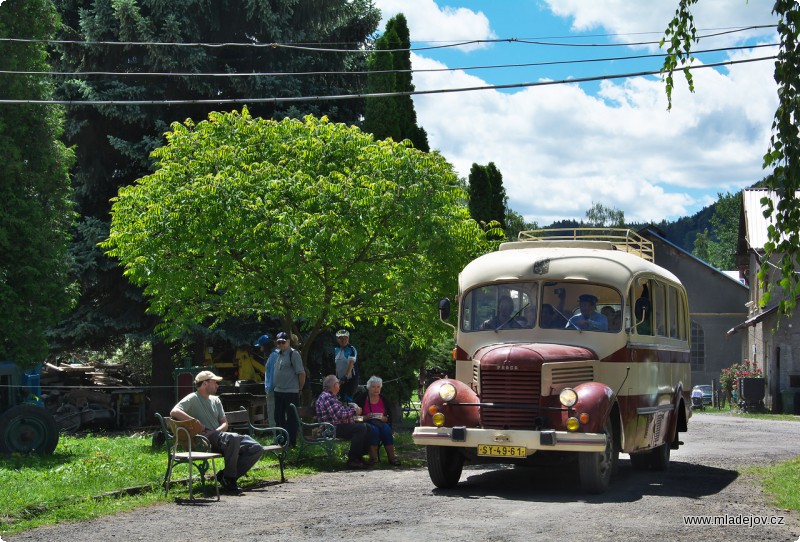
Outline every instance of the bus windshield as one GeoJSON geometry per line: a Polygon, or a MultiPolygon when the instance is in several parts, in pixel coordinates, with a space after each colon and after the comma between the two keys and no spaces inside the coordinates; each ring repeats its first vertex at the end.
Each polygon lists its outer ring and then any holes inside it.
{"type": "Polygon", "coordinates": [[[611,287],[595,283],[545,282],[521,282],[497,283],[474,288],[466,293],[461,304],[460,325],[462,332],[509,329],[541,328],[601,332],[616,332],[622,328],[623,303],[620,293],[611,287]]]}

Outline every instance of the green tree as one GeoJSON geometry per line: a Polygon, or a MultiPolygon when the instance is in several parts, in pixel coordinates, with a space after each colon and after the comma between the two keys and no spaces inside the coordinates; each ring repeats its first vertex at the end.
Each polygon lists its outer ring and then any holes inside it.
{"type": "MultiPolygon", "coordinates": [[[[797,298],[800,294],[800,278],[797,273],[800,250],[800,199],[796,196],[800,186],[800,153],[797,119],[800,114],[800,49],[797,44],[800,30],[800,4],[795,0],[775,0],[773,11],[777,18],[780,46],[774,74],[778,87],[779,104],[774,116],[772,136],[764,160],[764,168],[774,172],[765,179],[765,186],[779,194],[778,203],[774,206],[769,198],[763,198],[764,213],[775,222],[768,230],[768,240],[764,247],[766,255],[759,272],[759,281],[766,291],[761,300],[762,306],[768,304],[772,295],[779,293],[778,309],[780,314],[791,314],[795,307],[797,298]],[[773,255],[777,256],[780,273],[778,282],[768,283],[771,268],[774,264],[773,255]]],[[[675,70],[682,69],[692,92],[694,88],[690,67],[693,44],[697,43],[696,30],[691,9],[698,0],[680,0],[675,16],[666,29],[662,45],[668,43],[667,55],[662,69],[670,108],[672,104],[673,74],[675,70]]]]}
{"type": "MultiPolygon", "coordinates": [[[[347,74],[227,77],[144,76],[139,73],[177,72],[246,74],[256,72],[345,72],[366,69],[364,53],[316,53],[295,49],[237,46],[216,47],[156,45],[167,43],[253,44],[280,43],[336,43],[349,50],[367,42],[379,23],[381,13],[367,0],[55,0],[64,22],[60,38],[80,42],[59,45],[57,67],[64,71],[127,73],[119,77],[78,76],[66,78],[59,87],[59,97],[70,99],[148,100],[306,96],[363,92],[367,77],[347,74]],[[140,42],[152,44],[116,46],[113,42],[140,42]]],[[[165,104],[138,106],[85,106],[69,108],[66,129],[67,143],[76,147],[77,161],[74,172],[75,198],[80,219],[75,229],[72,250],[78,264],[81,293],[77,307],[59,325],[55,333],[63,349],[87,345],[97,348],[136,332],[147,337],[156,320],[146,316],[142,292],[125,281],[120,267],[97,249],[97,243],[108,236],[110,201],[119,189],[152,171],[151,151],[164,144],[163,136],[172,122],[192,118],[204,118],[219,106],[204,104],[165,104]]],[[[308,113],[327,114],[340,121],[356,122],[363,112],[363,101],[350,100],[334,102],[262,103],[252,105],[250,110],[262,117],[301,117],[308,113]]]]}
{"type": "MultiPolygon", "coordinates": [[[[68,170],[74,155],[59,140],[63,125],[63,111],[57,106],[29,104],[0,105],[0,153],[3,157],[0,190],[0,297],[0,360],[14,360],[26,367],[42,361],[48,353],[46,331],[72,303],[74,296],[69,280],[68,229],[73,218],[68,170]]],[[[0,36],[25,36],[34,40],[51,39],[60,22],[51,0],[7,0],[0,10],[0,36]]],[[[44,44],[32,42],[20,43],[0,42],[0,70],[48,71],[47,54],[44,44]]],[[[8,75],[0,76],[0,95],[9,98],[37,100],[52,98],[53,86],[34,75],[8,75]]]]}
{"type": "Polygon", "coordinates": [[[625,226],[624,212],[618,209],[604,206],[602,203],[593,203],[592,207],[586,211],[586,216],[589,227],[608,227],[617,228],[625,226]]]}
{"type": "Polygon", "coordinates": [[[368,98],[365,111],[364,127],[365,131],[372,133],[380,140],[390,136],[396,141],[410,140],[415,148],[428,152],[429,148],[426,131],[417,124],[417,118],[411,95],[415,88],[412,82],[410,54],[410,34],[405,16],[400,13],[388,21],[383,35],[375,41],[375,51],[369,58],[368,93],[382,93],[401,92],[410,94],[378,98],[368,98]]]}
{"type": "Polygon", "coordinates": [[[478,222],[488,224],[496,221],[501,227],[505,229],[507,196],[502,181],[502,175],[492,161],[488,165],[484,166],[475,163],[471,166],[468,182],[469,209],[472,217],[478,222]]]}
{"type": "Polygon", "coordinates": [[[240,113],[212,113],[207,121],[175,123],[167,135],[168,145],[153,152],[159,169],[121,191],[113,206],[111,234],[104,247],[124,264],[126,275],[149,295],[151,310],[164,318],[160,330],[169,337],[177,337],[199,324],[213,325],[233,316],[248,317],[279,316],[285,330],[302,323],[306,331],[303,352],[304,360],[317,333],[335,323],[352,326],[357,321],[382,322],[420,347],[437,331],[437,299],[456,290],[456,276],[465,263],[487,249],[484,233],[461,202],[464,196],[452,167],[437,153],[425,153],[389,140],[377,141],[357,128],[308,117],[303,121],[288,119],[278,122],[252,118],[246,108],[240,113]]]}
{"type": "Polygon", "coordinates": [[[706,228],[703,233],[697,235],[694,245],[694,255],[719,269],[734,269],[736,246],[738,239],[739,217],[742,204],[741,192],[733,194],[729,192],[725,194],[718,193],[718,200],[714,206],[714,213],[711,218],[711,232],[706,228]]]}
{"type": "Polygon", "coordinates": [[[540,229],[536,221],[530,222],[526,222],[523,216],[509,207],[506,211],[505,220],[505,228],[506,238],[509,240],[516,240],[520,231],[540,229]]]}
{"type": "MultiPolygon", "coordinates": [[[[148,100],[314,96],[363,92],[367,78],[345,72],[366,70],[365,53],[317,53],[302,49],[262,47],[269,43],[334,43],[351,50],[367,45],[381,18],[371,0],[55,0],[64,23],[60,37],[70,42],[58,45],[57,69],[68,72],[107,72],[128,74],[113,77],[83,75],[65,78],[58,89],[59,97],[76,100],[148,100]],[[263,72],[292,73],[313,72],[325,75],[233,76],[263,72]],[[180,76],[174,73],[232,73],[232,77],[206,76],[180,76]],[[237,46],[163,45],[173,43],[242,44],[237,46]],[[140,42],[144,45],[116,45],[115,42],[140,42]],[[165,73],[169,75],[156,77],[144,73],[165,73]]],[[[152,410],[164,410],[170,407],[173,360],[178,345],[167,344],[152,335],[158,317],[144,313],[147,306],[141,291],[123,277],[122,268],[98,249],[97,242],[108,237],[110,202],[119,189],[152,172],[151,152],[162,144],[171,123],[189,118],[204,118],[219,106],[192,103],[136,106],[108,105],[69,107],[65,131],[67,143],[76,147],[77,157],[73,177],[76,207],[80,217],[71,248],[78,264],[80,295],[77,305],[53,332],[61,350],[113,347],[133,340],[152,345],[152,410]]],[[[327,114],[340,121],[356,122],[363,113],[363,100],[306,102],[254,104],[251,109],[262,117],[301,117],[308,113],[327,114]]],[[[198,329],[195,341],[208,335],[208,330],[198,329]]]]}

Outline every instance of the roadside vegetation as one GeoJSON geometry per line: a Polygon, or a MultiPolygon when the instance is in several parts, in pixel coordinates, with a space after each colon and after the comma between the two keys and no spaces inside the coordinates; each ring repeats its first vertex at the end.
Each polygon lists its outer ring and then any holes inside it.
{"type": "MultiPolygon", "coordinates": [[[[176,466],[168,497],[164,493],[162,482],[166,467],[166,453],[163,447],[152,448],[152,433],[141,432],[129,435],[88,434],[81,436],[62,435],[55,453],[50,456],[16,455],[0,459],[0,537],[37,527],[67,521],[83,521],[145,506],[188,498],[188,486],[184,481],[188,472],[186,466],[176,466]]],[[[244,489],[279,483],[280,475],[278,461],[267,453],[240,483],[244,489]]],[[[397,452],[403,463],[401,469],[423,465],[419,451],[412,443],[410,427],[416,422],[416,418],[405,418],[396,435],[397,452]]],[[[285,471],[286,477],[290,480],[328,470],[323,456],[296,462],[296,452],[290,452],[285,471]]],[[[339,455],[345,455],[348,442],[338,443],[339,455]]],[[[207,496],[215,499],[211,482],[206,484],[207,496]]],[[[200,484],[195,482],[195,497],[203,497],[200,484]]],[[[395,468],[388,465],[384,459],[374,469],[395,468]]],[[[340,461],[333,468],[342,468],[345,461],[340,461]]]]}
{"type": "MultiPolygon", "coordinates": [[[[771,495],[775,506],[784,509],[800,511],[800,456],[789,461],[764,467],[747,467],[743,473],[760,479],[763,489],[771,495]]],[[[693,415],[702,415],[731,416],[745,418],[778,421],[800,422],[800,416],[789,414],[778,414],[747,412],[739,412],[725,408],[708,407],[702,411],[695,411],[693,415]]]]}

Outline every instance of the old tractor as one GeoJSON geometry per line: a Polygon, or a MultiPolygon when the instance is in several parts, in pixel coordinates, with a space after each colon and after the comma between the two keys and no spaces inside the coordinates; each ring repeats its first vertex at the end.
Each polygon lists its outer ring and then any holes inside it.
{"type": "Polygon", "coordinates": [[[39,369],[24,371],[14,362],[0,362],[0,454],[23,453],[52,454],[58,443],[59,435],[57,423],[52,414],[45,408],[41,398],[41,391],[39,369]]]}

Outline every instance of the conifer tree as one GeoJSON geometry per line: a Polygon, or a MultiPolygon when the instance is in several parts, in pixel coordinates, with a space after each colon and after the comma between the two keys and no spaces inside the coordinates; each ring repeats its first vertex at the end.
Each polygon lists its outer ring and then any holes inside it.
{"type": "MultiPolygon", "coordinates": [[[[412,82],[410,51],[410,35],[406,19],[403,14],[398,14],[387,22],[385,33],[375,41],[375,51],[371,56],[369,62],[368,93],[413,92],[415,88],[412,82]]],[[[426,131],[417,124],[417,119],[411,95],[371,98],[367,99],[364,124],[365,131],[372,133],[379,139],[390,137],[396,141],[410,140],[415,148],[426,152],[430,150],[426,131]]]]}
{"type": "MultiPolygon", "coordinates": [[[[5,104],[0,107],[0,153],[3,157],[0,190],[0,304],[0,360],[13,360],[25,367],[40,363],[48,353],[48,344],[45,332],[71,304],[73,297],[69,282],[68,230],[72,217],[68,171],[73,155],[59,140],[63,126],[63,110],[55,105],[32,104],[5,104]]],[[[51,39],[60,21],[51,0],[7,0],[0,10],[0,35],[22,37],[34,40],[51,39]]],[[[43,43],[32,42],[0,42],[0,69],[11,71],[48,71],[47,52],[43,43]]],[[[53,86],[38,75],[3,74],[0,78],[0,96],[13,99],[39,100],[52,98],[53,86]]]]}
{"type": "Polygon", "coordinates": [[[473,219],[479,222],[486,223],[493,221],[499,222],[501,228],[505,229],[507,197],[502,180],[502,175],[492,161],[488,165],[484,166],[474,163],[471,168],[468,180],[469,210],[473,219]]]}

